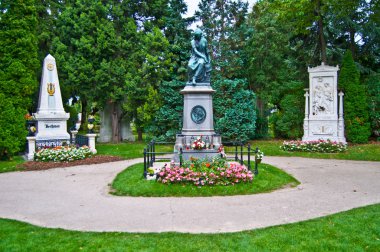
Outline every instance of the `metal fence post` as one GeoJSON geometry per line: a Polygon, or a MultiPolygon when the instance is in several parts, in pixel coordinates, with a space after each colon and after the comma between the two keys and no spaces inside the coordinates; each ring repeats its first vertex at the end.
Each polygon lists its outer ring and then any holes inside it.
{"type": "Polygon", "coordinates": [[[149,163],[151,168],[153,165],[153,154],[154,156],[153,151],[153,141],[151,141],[150,144],[150,162],[149,163]]]}
{"type": "Polygon", "coordinates": [[[238,161],[238,147],[236,142],[234,143],[235,145],[235,162],[238,161]]]}
{"type": "Polygon", "coordinates": [[[244,143],[240,142],[240,153],[241,159],[240,160],[240,164],[243,165],[243,144],[244,143]]]}
{"type": "MultiPolygon", "coordinates": [[[[257,175],[258,175],[258,164],[256,160],[256,157],[255,159],[255,165],[254,174],[257,175]]],[[[257,146],[255,152],[255,157],[258,152],[259,148],[257,146]]]]}
{"type": "Polygon", "coordinates": [[[147,155],[147,164],[149,167],[150,163],[150,144],[148,143],[146,150],[147,148],[147,153],[146,151],[147,155]]]}
{"type": "Polygon", "coordinates": [[[248,148],[247,146],[248,150],[248,170],[251,170],[251,163],[250,165],[251,156],[250,158],[251,152],[251,146],[249,142],[248,144],[248,148]]]}
{"type": "Polygon", "coordinates": [[[147,174],[147,152],[145,147],[144,150],[144,168],[143,177],[146,178],[147,174]]]}
{"type": "Polygon", "coordinates": [[[182,167],[182,148],[180,148],[179,158],[180,162],[180,167],[182,167]]]}
{"type": "Polygon", "coordinates": [[[153,140],[152,139],[152,143],[153,147],[152,145],[153,158],[153,162],[157,161],[154,159],[156,158],[155,151],[155,141],[153,140]]]}

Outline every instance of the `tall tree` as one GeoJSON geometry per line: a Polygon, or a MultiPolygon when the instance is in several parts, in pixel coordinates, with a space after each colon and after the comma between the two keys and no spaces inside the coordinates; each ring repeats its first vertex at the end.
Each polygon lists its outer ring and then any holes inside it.
{"type": "Polygon", "coordinates": [[[17,0],[15,1],[0,1],[0,112],[0,126],[1,130],[0,143],[0,158],[6,157],[8,158],[18,152],[25,142],[26,131],[24,127],[25,122],[22,116],[31,108],[32,102],[31,96],[37,89],[37,81],[36,72],[38,67],[37,52],[37,44],[36,29],[37,25],[36,10],[34,6],[34,1],[30,0],[21,1],[17,0]]]}
{"type": "Polygon", "coordinates": [[[33,0],[19,1],[1,1],[0,4],[0,92],[4,94],[8,97],[12,97],[14,106],[26,109],[30,109],[32,102],[31,96],[37,89],[38,84],[36,74],[39,64],[37,58],[37,38],[36,34],[37,24],[36,11],[33,0]]]}
{"type": "Polygon", "coordinates": [[[372,131],[373,136],[377,137],[379,140],[380,136],[380,74],[378,73],[372,73],[368,78],[366,81],[366,85],[368,89],[369,111],[370,120],[372,131]]]}
{"type": "Polygon", "coordinates": [[[348,50],[345,55],[342,64],[342,66],[339,77],[339,86],[343,89],[345,94],[344,105],[344,115],[346,135],[347,140],[354,143],[366,143],[370,134],[370,126],[369,119],[368,106],[365,87],[360,84],[360,74],[357,68],[353,59],[351,51],[348,50]]]}
{"type": "Polygon", "coordinates": [[[78,0],[66,7],[60,16],[57,24],[60,37],[54,41],[55,50],[59,61],[66,75],[65,84],[71,87],[71,92],[81,97],[82,105],[91,102],[97,102],[97,106],[102,107],[108,104],[112,109],[112,139],[114,143],[120,141],[120,128],[123,117],[128,116],[134,120],[141,140],[143,123],[138,113],[147,101],[149,87],[157,88],[158,85],[170,69],[170,56],[167,52],[168,43],[162,33],[157,27],[161,22],[159,16],[162,12],[162,8],[158,8],[159,4],[167,2],[158,0],[152,1],[148,6],[146,2],[126,1],[103,1],[78,0]]]}
{"type": "Polygon", "coordinates": [[[282,23],[282,18],[280,14],[273,10],[276,6],[267,1],[262,1],[255,5],[249,19],[248,24],[251,29],[251,35],[246,47],[245,51],[249,58],[249,62],[247,70],[251,87],[257,95],[258,120],[256,132],[257,137],[265,137],[268,133],[268,117],[271,111],[276,111],[275,115],[272,120],[275,136],[282,137],[299,137],[302,130],[302,118],[300,119],[293,112],[303,110],[302,99],[293,96],[302,92],[303,86],[299,80],[307,81],[307,78],[298,71],[298,64],[305,69],[305,63],[300,63],[305,55],[300,53],[300,49],[304,45],[303,41],[294,39],[294,26],[288,23],[282,23]],[[292,101],[296,101],[290,109],[288,106],[292,101]]]}
{"type": "MultiPolygon", "coordinates": [[[[169,43],[168,49],[172,57],[172,70],[168,74],[167,79],[159,84],[157,96],[159,100],[152,98],[148,101],[157,101],[152,104],[156,105],[156,111],[150,122],[146,126],[146,131],[153,136],[162,140],[174,140],[176,135],[180,130],[182,126],[183,96],[179,92],[184,86],[187,79],[187,65],[190,55],[191,43],[190,45],[191,33],[187,28],[194,18],[183,18],[183,14],[187,12],[187,4],[182,0],[170,0],[168,6],[167,12],[163,18],[165,21],[164,33],[169,43]]],[[[148,107],[153,103],[145,103],[144,107],[148,107]]]]}

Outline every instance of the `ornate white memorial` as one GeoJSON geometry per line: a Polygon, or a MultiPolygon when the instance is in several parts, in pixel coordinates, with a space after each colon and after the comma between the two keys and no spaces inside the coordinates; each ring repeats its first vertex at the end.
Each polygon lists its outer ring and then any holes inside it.
{"type": "Polygon", "coordinates": [[[323,63],[321,65],[313,68],[308,68],[309,76],[309,89],[305,89],[305,108],[304,131],[303,141],[319,140],[320,139],[335,141],[345,143],[347,142],[344,136],[343,103],[343,92],[338,93],[337,84],[337,74],[339,67],[328,66],[323,63]],[[339,96],[339,104],[338,101],[338,94],[339,96]]]}
{"type": "Polygon", "coordinates": [[[65,142],[69,143],[70,139],[70,136],[67,131],[67,121],[69,118],[69,114],[64,111],[61,94],[55,58],[49,54],[44,60],[43,67],[40,89],[38,107],[37,111],[34,115],[38,122],[36,138],[37,147],[50,146],[58,146],[65,142]]]}

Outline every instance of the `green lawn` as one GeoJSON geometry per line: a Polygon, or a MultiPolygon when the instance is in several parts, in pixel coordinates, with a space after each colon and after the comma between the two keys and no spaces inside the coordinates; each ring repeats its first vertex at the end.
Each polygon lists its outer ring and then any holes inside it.
{"type": "MultiPolygon", "coordinates": [[[[280,150],[279,146],[281,146],[284,140],[261,140],[259,141],[251,141],[252,148],[259,147],[263,151],[265,155],[270,156],[292,156],[312,158],[335,159],[357,160],[374,161],[380,161],[380,142],[376,143],[355,145],[351,144],[348,145],[348,150],[343,153],[318,153],[296,152],[288,152],[280,150]]],[[[265,162],[265,156],[264,159],[265,162]]]]}
{"type": "Polygon", "coordinates": [[[104,233],[69,231],[58,229],[42,228],[14,220],[0,219],[0,251],[166,251],[291,251],[380,251],[380,204],[377,204],[307,221],[255,230],[232,233],[212,234],[185,234],[172,232],[168,233],[126,233],[114,232],[104,233]]]}
{"type": "Polygon", "coordinates": [[[22,163],[25,162],[25,161],[22,156],[14,156],[12,160],[6,161],[0,161],[0,173],[14,171],[20,170],[17,167],[17,165],[22,163]]]}
{"type": "MultiPolygon", "coordinates": [[[[313,158],[336,159],[357,160],[376,161],[380,161],[380,143],[353,145],[349,145],[347,151],[343,153],[334,153],[330,154],[322,153],[287,152],[279,149],[279,147],[283,141],[281,140],[262,140],[258,141],[251,141],[252,148],[258,147],[268,156],[292,156],[313,158]]],[[[127,142],[129,143],[111,144],[97,144],[97,148],[98,154],[120,156],[126,159],[138,158],[143,156],[143,150],[146,146],[146,143],[138,142],[127,142]]],[[[21,156],[17,156],[11,161],[0,161],[0,173],[3,172],[15,171],[17,164],[24,162],[21,156]]],[[[156,151],[161,152],[173,152],[173,145],[157,145],[156,151]]],[[[225,149],[233,151],[235,148],[227,148],[225,149]]]]}
{"type": "Polygon", "coordinates": [[[152,197],[166,197],[170,196],[183,197],[192,197],[238,195],[252,194],[272,191],[287,186],[295,186],[299,184],[297,180],[283,171],[270,165],[264,164],[259,164],[259,175],[255,177],[252,183],[242,183],[231,186],[210,186],[198,187],[191,185],[172,184],[166,185],[159,183],[153,180],[149,181],[145,180],[142,176],[143,168],[143,164],[136,164],[118,174],[112,184],[113,194],[116,195],[141,196],[152,197]]]}
{"type": "MultiPolygon", "coordinates": [[[[96,146],[97,152],[98,154],[107,155],[119,156],[124,158],[127,159],[139,158],[143,157],[143,153],[144,147],[145,149],[147,145],[146,143],[138,142],[125,142],[127,143],[113,144],[97,144],[96,146]]],[[[156,152],[168,152],[172,153],[173,151],[174,145],[156,145],[156,152]]]]}

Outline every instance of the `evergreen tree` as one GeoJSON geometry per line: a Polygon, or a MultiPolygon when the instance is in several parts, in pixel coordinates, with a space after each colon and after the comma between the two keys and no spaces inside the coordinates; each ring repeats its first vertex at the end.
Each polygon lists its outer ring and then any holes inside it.
{"type": "Polygon", "coordinates": [[[213,99],[215,123],[215,130],[220,133],[225,138],[233,141],[237,140],[243,142],[253,138],[255,130],[256,113],[255,106],[255,96],[253,92],[248,89],[248,82],[243,79],[235,79],[233,80],[222,78],[214,81],[213,86],[217,92],[215,92],[213,99]]]}
{"type": "Polygon", "coordinates": [[[380,137],[380,74],[378,73],[374,73],[370,75],[366,81],[366,85],[368,89],[368,94],[369,114],[372,132],[372,134],[378,138],[380,137]]]}
{"type": "Polygon", "coordinates": [[[283,92],[282,98],[277,106],[277,113],[276,111],[271,119],[273,124],[274,136],[278,138],[285,138],[296,139],[302,137],[303,133],[304,107],[304,99],[300,99],[304,93],[303,89],[304,85],[302,82],[292,81],[289,83],[283,83],[287,87],[283,92]]]}
{"type": "Polygon", "coordinates": [[[25,122],[24,115],[28,112],[24,109],[13,105],[12,98],[7,98],[5,94],[0,93],[0,151],[0,160],[9,159],[20,151],[25,145],[27,132],[25,126],[25,122]]]}
{"type": "Polygon", "coordinates": [[[36,74],[39,65],[37,57],[37,42],[36,31],[37,25],[36,10],[34,6],[34,1],[30,0],[22,1],[17,0],[13,1],[1,1],[0,4],[0,90],[6,97],[12,98],[13,104],[17,108],[21,108],[25,110],[30,110],[32,103],[32,96],[37,89],[38,85],[36,74]]]}
{"type": "Polygon", "coordinates": [[[247,23],[252,30],[245,51],[249,58],[249,62],[247,71],[251,87],[257,95],[258,120],[256,132],[256,137],[265,137],[268,133],[268,122],[267,118],[270,114],[270,111],[276,111],[271,121],[273,125],[273,130],[276,137],[292,138],[301,136],[303,119],[294,112],[300,112],[302,118],[304,108],[303,99],[301,99],[304,86],[300,80],[307,84],[307,77],[305,73],[306,68],[305,64],[299,63],[305,55],[298,49],[302,48],[303,42],[295,40],[293,32],[294,27],[288,23],[282,23],[279,14],[273,10],[273,5],[267,1],[256,3],[247,23]],[[304,69],[299,71],[299,67],[304,69]],[[296,95],[300,95],[297,99],[296,95]]]}
{"type": "Polygon", "coordinates": [[[342,66],[339,77],[339,87],[345,92],[344,107],[344,116],[346,137],[348,141],[355,143],[366,143],[370,134],[370,127],[368,110],[368,106],[365,87],[360,84],[360,74],[355,65],[351,51],[347,51],[343,59],[342,66]]]}
{"type": "Polygon", "coordinates": [[[160,84],[158,93],[160,98],[162,99],[162,104],[159,108],[155,115],[154,119],[148,130],[149,133],[161,140],[174,140],[177,133],[181,131],[182,127],[183,114],[183,95],[179,93],[184,86],[184,82],[177,80],[173,80],[171,81],[165,81],[160,84]]]}
{"type": "Polygon", "coordinates": [[[32,103],[32,96],[37,90],[37,81],[36,72],[38,68],[36,26],[37,28],[36,10],[34,6],[34,1],[30,0],[21,1],[16,0],[14,1],[0,1],[0,130],[0,158],[8,158],[20,151],[25,141],[26,132],[24,115],[31,109],[32,103]]]}
{"type": "Polygon", "coordinates": [[[142,137],[142,131],[148,117],[139,115],[144,109],[144,105],[150,102],[148,94],[151,87],[156,89],[161,81],[165,78],[170,70],[171,57],[167,49],[169,44],[157,26],[162,21],[154,15],[161,15],[161,10],[153,2],[161,3],[162,1],[153,1],[151,6],[142,5],[138,2],[118,1],[105,3],[101,1],[77,0],[65,8],[57,21],[59,38],[53,42],[57,58],[62,67],[62,71],[65,76],[64,82],[71,90],[71,94],[80,96],[82,103],[83,115],[85,119],[86,104],[95,101],[100,108],[108,104],[112,109],[112,142],[120,142],[120,130],[122,118],[126,116],[134,120],[139,134],[139,141],[142,137]]]}

